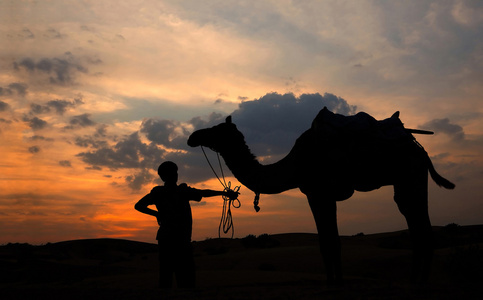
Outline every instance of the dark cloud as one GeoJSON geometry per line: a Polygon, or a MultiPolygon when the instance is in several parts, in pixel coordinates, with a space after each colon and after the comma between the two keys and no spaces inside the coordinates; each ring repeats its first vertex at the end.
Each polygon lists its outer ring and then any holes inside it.
{"type": "Polygon", "coordinates": [[[95,28],[85,25],[81,25],[80,28],[83,31],[93,32],[97,32],[95,28]]]}
{"type": "Polygon", "coordinates": [[[83,137],[76,137],[74,142],[77,146],[86,148],[91,147],[97,149],[103,148],[107,148],[108,147],[108,143],[104,140],[100,140],[95,137],[89,136],[85,136],[83,137]]]}
{"type": "Polygon", "coordinates": [[[141,141],[138,132],[135,132],[122,140],[112,147],[103,147],[93,151],[83,152],[76,155],[89,165],[95,166],[106,167],[113,169],[126,168],[152,169],[156,168],[159,163],[159,160],[164,156],[165,151],[157,147],[155,143],[146,144],[141,141]]]}
{"type": "Polygon", "coordinates": [[[96,130],[96,136],[98,136],[105,137],[107,133],[107,131],[108,125],[104,124],[102,124],[98,126],[96,130]]]}
{"type": "Polygon", "coordinates": [[[65,128],[72,129],[75,127],[86,127],[93,126],[97,123],[90,119],[91,114],[85,113],[87,114],[83,114],[75,116],[70,119],[70,126],[69,126],[65,128]]]}
{"type": "Polygon", "coordinates": [[[28,86],[26,84],[22,83],[12,83],[8,86],[11,90],[15,90],[16,91],[18,95],[24,96],[26,95],[28,86]]]}
{"type": "Polygon", "coordinates": [[[28,123],[31,128],[35,130],[39,130],[45,128],[48,124],[47,122],[37,117],[32,117],[24,116],[23,119],[23,121],[28,123]]]}
{"type": "Polygon", "coordinates": [[[33,154],[40,152],[40,147],[38,146],[32,146],[28,148],[28,151],[33,154]]]}
{"type": "Polygon", "coordinates": [[[1,101],[0,102],[0,112],[8,110],[9,106],[9,104],[5,102],[1,101]]]}
{"type": "Polygon", "coordinates": [[[61,160],[63,161],[59,161],[59,165],[65,167],[72,167],[71,162],[68,160],[61,160]]]}
{"type": "Polygon", "coordinates": [[[53,39],[62,39],[63,37],[63,36],[60,32],[55,29],[51,28],[49,28],[44,35],[45,37],[53,39]]]}
{"type": "Polygon", "coordinates": [[[55,140],[52,138],[45,137],[43,136],[35,135],[31,137],[30,136],[29,140],[34,141],[46,141],[51,142],[55,140]]]}
{"type": "MultiPolygon", "coordinates": [[[[111,147],[106,143],[93,151],[83,152],[76,155],[91,166],[87,169],[98,170],[102,170],[102,167],[106,167],[112,170],[121,169],[133,169],[138,171],[135,174],[127,176],[125,179],[129,187],[135,190],[139,190],[144,184],[151,183],[154,178],[150,171],[156,170],[166,153],[165,150],[161,149],[153,142],[149,144],[142,142],[137,131],[121,140],[111,147]]],[[[93,139],[84,138],[76,141],[76,145],[88,146],[100,146],[100,144],[93,143],[93,139]],[[82,145],[81,141],[86,143],[82,145]]]]}
{"type": "Polygon", "coordinates": [[[33,102],[30,106],[31,108],[31,112],[34,114],[41,114],[50,112],[50,108],[47,106],[40,105],[38,104],[33,104],[33,102]]]}
{"type": "Polygon", "coordinates": [[[144,133],[149,140],[158,144],[162,144],[167,145],[170,141],[169,137],[173,132],[176,125],[174,121],[168,120],[164,120],[148,119],[144,120],[141,126],[141,132],[144,133]]]}
{"type": "Polygon", "coordinates": [[[12,83],[5,87],[0,87],[0,96],[6,96],[13,95],[15,91],[18,94],[16,95],[24,96],[27,94],[27,90],[28,86],[26,84],[22,83],[12,83]]]}
{"type": "Polygon", "coordinates": [[[449,119],[447,118],[443,118],[445,119],[435,119],[428,122],[424,124],[419,126],[419,128],[430,130],[435,132],[435,134],[442,133],[444,133],[451,137],[455,140],[462,140],[465,138],[465,134],[462,127],[459,125],[451,123],[449,119]]]}
{"type": "Polygon", "coordinates": [[[45,58],[41,59],[37,62],[30,58],[25,58],[19,61],[14,63],[14,69],[19,71],[21,67],[22,68],[32,73],[36,71],[42,73],[47,74],[51,83],[58,84],[65,84],[72,83],[74,77],[76,73],[88,73],[87,69],[75,60],[72,55],[67,55],[67,58],[45,58]]]}
{"type": "Polygon", "coordinates": [[[62,100],[52,100],[48,102],[47,101],[47,106],[52,108],[55,109],[56,113],[60,115],[64,114],[67,108],[72,108],[80,104],[83,104],[83,101],[80,99],[74,99],[74,101],[62,100]]]}
{"type": "Polygon", "coordinates": [[[145,185],[153,182],[153,181],[156,177],[151,174],[148,170],[144,169],[140,171],[142,172],[136,173],[137,174],[127,176],[125,179],[131,189],[135,191],[139,190],[145,185]]]}
{"type": "MultiPolygon", "coordinates": [[[[83,103],[82,99],[74,99],[73,101],[63,100],[53,100],[49,101],[44,105],[33,103],[31,105],[31,114],[39,114],[48,113],[54,110],[58,115],[62,115],[66,112],[67,108],[73,108],[83,103]]],[[[85,115],[73,117],[76,118],[85,118],[85,115]]],[[[80,124],[71,124],[74,125],[81,125],[80,124]]],[[[78,121],[73,121],[76,122],[78,121]]]]}
{"type": "MultiPolygon", "coordinates": [[[[330,110],[337,113],[345,115],[350,115],[355,113],[356,107],[348,104],[344,99],[328,93],[321,95],[319,93],[311,94],[303,94],[298,97],[290,93],[286,94],[270,93],[258,99],[242,102],[237,109],[231,114],[234,122],[245,136],[247,141],[254,152],[258,155],[270,155],[283,154],[288,152],[297,138],[306,130],[310,127],[313,120],[321,109],[325,106],[330,110]]],[[[218,114],[211,114],[208,121],[204,121],[199,118],[195,118],[190,121],[196,129],[209,127],[224,121],[225,116],[218,114]]]]}
{"type": "Polygon", "coordinates": [[[101,167],[97,166],[92,166],[84,168],[87,170],[92,170],[101,171],[102,169],[101,167]]]}
{"type": "Polygon", "coordinates": [[[141,126],[140,132],[145,134],[148,139],[153,142],[159,145],[163,145],[167,147],[174,148],[186,148],[185,141],[189,133],[183,126],[180,122],[172,120],[158,119],[151,118],[144,120],[141,126]]]}
{"type": "Polygon", "coordinates": [[[27,39],[31,39],[35,38],[35,35],[30,31],[31,30],[27,28],[23,28],[22,31],[22,37],[23,37],[27,39]]]}
{"type": "Polygon", "coordinates": [[[189,123],[192,124],[195,129],[195,130],[213,126],[223,121],[226,116],[227,115],[221,115],[223,114],[213,112],[209,115],[207,120],[201,117],[195,117],[190,120],[189,123]]]}

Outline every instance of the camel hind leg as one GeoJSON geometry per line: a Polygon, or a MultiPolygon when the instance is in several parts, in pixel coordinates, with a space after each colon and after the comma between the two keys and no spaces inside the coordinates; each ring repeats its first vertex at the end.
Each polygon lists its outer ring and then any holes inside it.
{"type": "Polygon", "coordinates": [[[427,170],[419,172],[417,176],[410,178],[407,182],[399,183],[394,185],[394,198],[400,211],[405,216],[413,246],[413,255],[412,278],[413,282],[426,282],[429,277],[430,269],[433,253],[433,239],[432,228],[429,216],[428,207],[428,181],[427,170]]]}

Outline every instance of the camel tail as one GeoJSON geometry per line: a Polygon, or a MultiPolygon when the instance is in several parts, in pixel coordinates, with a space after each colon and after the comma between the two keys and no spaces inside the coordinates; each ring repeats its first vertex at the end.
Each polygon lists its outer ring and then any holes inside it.
{"type": "Polygon", "coordinates": [[[454,189],[456,185],[445,178],[438,174],[433,165],[428,155],[428,169],[431,177],[435,182],[438,186],[443,187],[447,189],[454,189]]]}

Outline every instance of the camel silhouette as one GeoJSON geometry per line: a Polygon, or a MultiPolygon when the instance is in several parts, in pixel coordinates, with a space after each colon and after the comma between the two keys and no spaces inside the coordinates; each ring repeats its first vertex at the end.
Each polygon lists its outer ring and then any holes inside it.
{"type": "Polygon", "coordinates": [[[244,185],[255,193],[255,206],[257,210],[259,194],[275,194],[297,188],[307,197],[317,228],[321,252],[326,269],[328,283],[342,282],[341,259],[341,248],[337,225],[336,202],[350,198],[355,191],[371,191],[387,185],[394,185],[394,199],[407,222],[413,246],[413,262],[412,279],[416,281],[424,281],[428,280],[433,249],[432,229],[428,211],[428,172],[438,185],[448,189],[453,189],[455,185],[438,174],[424,148],[417,142],[412,133],[432,133],[430,132],[404,128],[397,111],[391,118],[380,121],[363,112],[350,116],[336,115],[324,107],[315,118],[311,127],[298,138],[290,152],[278,162],[267,165],[260,164],[247,146],[243,135],[231,121],[231,116],[227,117],[225,122],[210,128],[198,130],[191,134],[187,144],[192,147],[201,146],[209,147],[220,154],[235,177],[244,185]]]}

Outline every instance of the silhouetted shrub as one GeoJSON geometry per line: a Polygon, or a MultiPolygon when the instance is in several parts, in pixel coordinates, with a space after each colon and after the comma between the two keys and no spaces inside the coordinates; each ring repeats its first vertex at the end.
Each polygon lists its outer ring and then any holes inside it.
{"type": "Polygon", "coordinates": [[[244,247],[249,248],[271,248],[275,247],[280,246],[280,242],[269,235],[267,234],[263,234],[257,237],[254,235],[249,235],[244,238],[242,238],[241,242],[244,247]]]}
{"type": "Polygon", "coordinates": [[[451,223],[446,225],[443,227],[444,232],[447,233],[455,233],[460,229],[460,225],[459,225],[455,223],[451,223]]]}
{"type": "Polygon", "coordinates": [[[251,234],[241,239],[241,241],[242,245],[247,248],[255,247],[256,243],[256,236],[251,234]]]}

